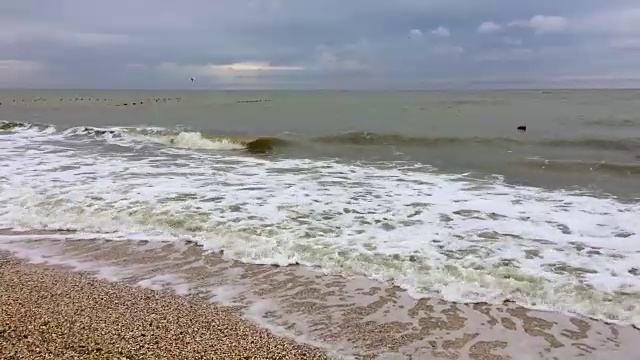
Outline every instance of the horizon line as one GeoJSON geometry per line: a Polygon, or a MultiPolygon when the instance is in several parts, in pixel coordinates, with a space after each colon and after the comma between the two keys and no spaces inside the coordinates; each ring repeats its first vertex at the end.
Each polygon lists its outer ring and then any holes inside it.
{"type": "Polygon", "coordinates": [[[421,92],[458,91],[547,91],[551,90],[556,91],[569,91],[610,90],[640,90],[640,86],[634,87],[611,87],[603,86],[601,87],[481,87],[459,88],[439,88],[435,89],[431,88],[287,88],[244,88],[240,89],[236,88],[201,88],[197,89],[189,88],[131,88],[121,87],[107,88],[71,87],[67,88],[61,87],[42,88],[36,87],[0,87],[0,91],[183,91],[206,92],[247,91],[299,91],[303,92],[324,91],[358,92],[367,91],[374,91],[378,92],[391,91],[421,92]]]}

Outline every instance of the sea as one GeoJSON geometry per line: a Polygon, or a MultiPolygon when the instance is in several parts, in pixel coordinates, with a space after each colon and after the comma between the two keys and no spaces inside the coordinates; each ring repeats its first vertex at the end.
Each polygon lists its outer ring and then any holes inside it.
{"type": "Polygon", "coordinates": [[[456,303],[514,303],[530,309],[548,310],[628,325],[640,325],[640,90],[360,91],[165,91],[0,90],[0,228],[6,231],[57,234],[85,239],[108,237],[124,241],[165,241],[188,242],[242,264],[297,265],[329,274],[364,277],[402,287],[412,298],[433,297],[456,303]]]}

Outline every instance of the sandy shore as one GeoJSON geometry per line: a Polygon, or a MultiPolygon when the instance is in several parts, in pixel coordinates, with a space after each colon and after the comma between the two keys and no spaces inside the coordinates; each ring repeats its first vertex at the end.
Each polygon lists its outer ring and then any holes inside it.
{"type": "Polygon", "coordinates": [[[240,317],[234,308],[218,307],[195,297],[179,296],[170,291],[158,291],[95,279],[89,275],[61,268],[39,264],[33,264],[11,257],[6,253],[0,253],[0,358],[79,358],[212,358],[229,359],[251,357],[263,359],[323,359],[328,358],[319,350],[275,335],[240,317]]]}
{"type": "Polygon", "coordinates": [[[100,349],[103,353],[128,355],[134,353],[156,358],[187,358],[203,354],[228,359],[254,355],[258,358],[274,359],[279,354],[292,359],[321,358],[320,349],[330,356],[352,359],[540,360],[577,359],[625,360],[636,358],[640,330],[567,314],[528,309],[512,302],[494,303],[455,303],[436,298],[413,298],[404,290],[391,284],[355,276],[322,273],[302,266],[284,267],[248,264],[228,260],[188,242],[118,241],[91,239],[63,239],[69,235],[39,234],[6,234],[0,241],[0,249],[15,257],[0,256],[0,297],[2,304],[0,319],[0,358],[7,354],[10,345],[20,354],[27,351],[58,354],[60,358],[71,358],[100,349]],[[27,259],[40,265],[29,264],[17,259],[27,259]],[[313,344],[317,349],[295,344],[303,344],[313,344]]]}

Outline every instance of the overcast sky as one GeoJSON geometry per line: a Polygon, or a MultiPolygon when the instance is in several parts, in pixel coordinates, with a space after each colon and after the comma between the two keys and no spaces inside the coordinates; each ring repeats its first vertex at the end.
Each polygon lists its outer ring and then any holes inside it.
{"type": "Polygon", "coordinates": [[[591,87],[595,86],[640,87],[640,0],[221,0],[55,0],[0,0],[0,87],[131,88],[403,88],[407,89],[464,87],[591,87]],[[192,76],[196,78],[195,85],[188,79],[192,76]]]}

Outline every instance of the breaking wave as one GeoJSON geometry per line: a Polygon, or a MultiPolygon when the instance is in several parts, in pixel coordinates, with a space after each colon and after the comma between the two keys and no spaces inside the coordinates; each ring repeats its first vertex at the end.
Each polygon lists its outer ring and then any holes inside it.
{"type": "MultiPolygon", "coordinates": [[[[363,131],[351,132],[308,138],[298,137],[294,140],[267,136],[248,137],[209,133],[177,128],[171,129],[156,127],[99,127],[81,126],[68,129],[62,132],[66,136],[82,136],[120,138],[163,144],[169,146],[191,149],[218,150],[244,150],[250,153],[259,154],[273,153],[279,148],[294,145],[293,142],[308,142],[340,146],[398,146],[434,148],[457,146],[471,146],[475,145],[505,147],[533,145],[548,147],[567,148],[581,148],[597,150],[632,151],[640,151],[640,137],[616,138],[570,137],[532,139],[501,137],[427,137],[407,136],[399,134],[381,134],[363,131]]],[[[23,122],[4,121],[0,123],[0,131],[43,130],[49,131],[56,128],[51,125],[35,124],[23,122]]]]}
{"type": "MultiPolygon", "coordinates": [[[[73,138],[109,138],[130,139],[140,141],[157,143],[175,147],[190,149],[217,150],[244,150],[253,154],[265,154],[274,152],[276,146],[285,146],[287,141],[273,137],[240,137],[212,134],[205,134],[195,131],[174,130],[157,127],[102,127],[80,126],[67,129],[61,132],[62,136],[73,138]]],[[[52,128],[55,132],[55,127],[48,125],[43,125],[20,122],[4,121],[0,123],[0,131],[18,131],[32,129],[39,131],[52,128]]]]}

